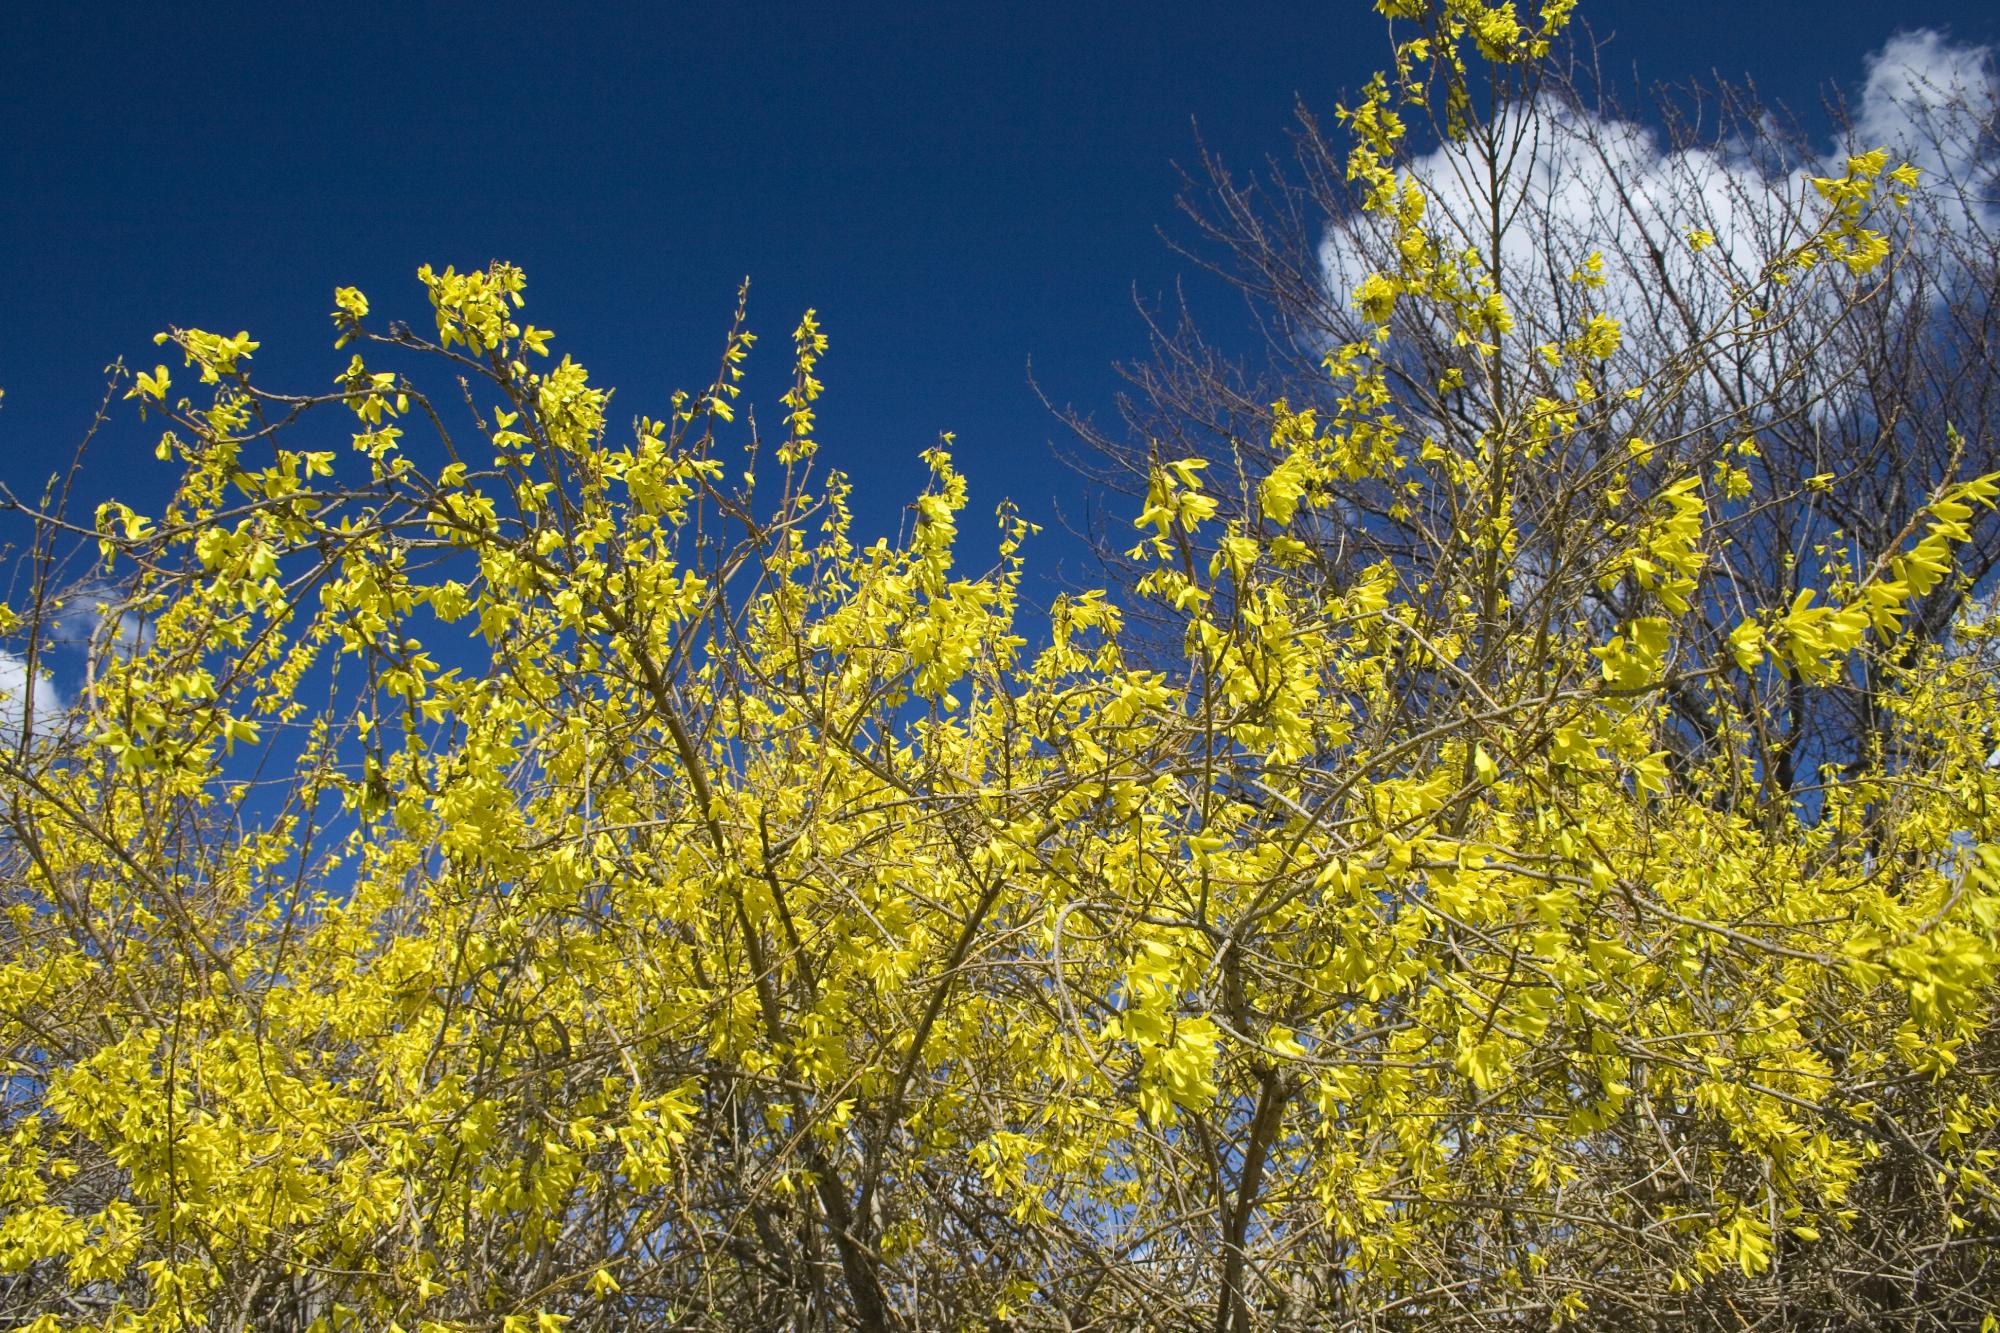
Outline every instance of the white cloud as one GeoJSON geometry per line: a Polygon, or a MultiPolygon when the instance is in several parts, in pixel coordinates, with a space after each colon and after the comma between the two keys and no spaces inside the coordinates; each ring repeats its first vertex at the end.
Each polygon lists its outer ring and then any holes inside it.
{"type": "Polygon", "coordinates": [[[1933,30],[1920,30],[1891,37],[1882,50],[1866,58],[1867,76],[1854,122],[1854,139],[1863,144],[1888,144],[1935,176],[1963,178],[1977,163],[1980,114],[1991,115],[2000,96],[1990,47],[1955,45],[1933,30]]]}
{"type": "Polygon", "coordinates": [[[154,631],[151,623],[124,603],[114,588],[94,583],[65,594],[62,609],[55,614],[49,626],[50,643],[83,650],[93,658],[106,653],[121,658],[143,651],[152,644],[154,631]]]}
{"type": "MultiPolygon", "coordinates": [[[[1503,285],[1520,325],[1515,336],[1530,344],[1572,337],[1586,314],[1603,313],[1619,320],[1627,341],[1622,370],[1643,373],[1721,324],[1732,322],[1732,285],[1755,287],[1766,260],[1803,240],[1824,209],[1808,177],[1840,173],[1846,154],[1879,145],[1925,169],[1925,187],[1905,222],[1909,244],[1940,256],[1953,232],[2000,230],[1991,123],[2000,105],[2000,83],[1989,48],[1956,45],[1933,31],[1895,36],[1866,61],[1867,75],[1846,136],[1815,160],[1775,165],[1768,145],[1740,139],[1697,148],[1673,148],[1657,132],[1629,121],[1600,117],[1550,98],[1503,115],[1491,131],[1513,156],[1497,201],[1480,160],[1463,145],[1449,145],[1416,159],[1409,168],[1431,199],[1425,220],[1448,245],[1491,254],[1488,222],[1496,205],[1503,219],[1499,252],[1503,285]],[[1580,290],[1568,277],[1593,250],[1603,253],[1605,283],[1595,291],[1580,290]],[[1698,256],[1686,244],[1690,231],[1712,232],[1717,244],[1698,256]]],[[[1326,291],[1342,306],[1387,250],[1372,216],[1356,215],[1330,228],[1319,251],[1326,291]]],[[[1774,369],[1759,358],[1786,357],[1786,365],[1829,380],[1809,387],[1838,404],[1839,358],[1800,356],[1797,345],[1746,352],[1734,368],[1752,377],[1774,369]]],[[[1774,297],[1807,316],[1832,311],[1831,287],[1807,282],[1774,297]]],[[[1958,270],[1946,262],[1931,268],[1951,282],[1958,270]]],[[[1717,381],[1707,391],[1726,396],[1727,386],[1717,381]]]]}
{"type": "Polygon", "coordinates": [[[87,583],[64,594],[59,604],[52,606],[42,626],[43,659],[38,665],[37,680],[30,684],[26,661],[18,653],[0,648],[0,745],[9,746],[18,741],[25,716],[32,715],[36,736],[49,737],[69,725],[73,703],[57,684],[51,668],[59,668],[67,678],[80,675],[86,680],[110,660],[145,651],[153,643],[154,629],[149,620],[131,608],[115,588],[101,583],[87,583]]]}
{"type": "Polygon", "coordinates": [[[45,734],[59,726],[67,706],[46,670],[37,671],[38,678],[31,685],[26,661],[0,649],[0,741],[11,745],[20,737],[25,719],[32,719],[36,733],[45,734]]]}

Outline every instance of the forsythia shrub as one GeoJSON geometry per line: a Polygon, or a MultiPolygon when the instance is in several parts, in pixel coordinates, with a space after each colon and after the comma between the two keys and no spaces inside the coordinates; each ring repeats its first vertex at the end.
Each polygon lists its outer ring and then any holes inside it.
{"type": "MultiPolygon", "coordinates": [[[[1921,1317],[1974,1327],[1995,1302],[1978,1266],[1995,1236],[2000,859],[1989,624],[1969,618],[1948,647],[1911,647],[1903,617],[1941,584],[1995,478],[1944,478],[1894,557],[1862,569],[1836,546],[1806,553],[1791,601],[1747,606],[1720,659],[1682,650],[1694,601],[1731,583],[1730,516],[1761,502],[1715,462],[1755,440],[1646,439],[1648,411],[1675,383],[1604,383],[1616,322],[1593,317],[1549,357],[1519,348],[1478,258],[1438,244],[1415,186],[1397,173],[1397,97],[1464,97],[1467,60],[1533,61],[1568,11],[1387,3],[1422,28],[1349,116],[1354,160],[1405,261],[1356,294],[1380,336],[1329,351],[1340,411],[1279,415],[1280,463],[1226,523],[1199,463],[1161,459],[1138,521],[1141,588],[1178,652],[1143,653],[1113,598],[1087,591],[1023,617],[1024,520],[1002,508],[998,567],[970,573],[955,555],[967,488],[941,447],[906,542],[863,541],[813,435],[824,334],[805,317],[778,437],[734,422],[751,337],[739,313],[712,384],[617,428],[604,390],[524,317],[520,270],[421,271],[436,333],[377,327],[361,292],[334,296],[345,364],[328,393],[285,396],[252,383],[254,340],[173,329],[173,360],[130,381],[181,481],[157,516],[109,503],[96,516],[101,645],[76,705],[54,718],[19,704],[0,774],[6,904],[0,942],[0,1312],[29,1329],[569,1330],[638,1328],[1734,1327],[1835,1290],[1893,1322],[1847,1241],[1884,1179],[1923,1193],[1935,1258],[1962,1278],[1922,1294],[1921,1317]],[[1472,375],[1546,375],[1531,409],[1486,421],[1476,453],[1444,449],[1399,405],[1392,318],[1413,304],[1456,325],[1472,375]],[[1764,712],[1864,675],[1894,743],[1782,800],[1747,756],[1764,712]],[[1306,526],[1367,522],[1324,501],[1335,475],[1400,486],[1432,538],[1422,559],[1330,586],[1307,557],[1306,526]],[[1559,570],[1520,567],[1512,496],[1563,486],[1588,555],[1559,570]],[[1700,698],[1709,725],[1692,745],[1669,715],[1668,696],[1700,698]]],[[[1873,219],[1909,174],[1870,154],[1823,183],[1824,225],[1770,272],[1852,298],[1890,251],[1873,219]]],[[[62,609],[51,595],[8,608],[3,629],[26,661],[62,609]]],[[[1764,337],[1755,292],[1726,340],[1764,337]]]]}

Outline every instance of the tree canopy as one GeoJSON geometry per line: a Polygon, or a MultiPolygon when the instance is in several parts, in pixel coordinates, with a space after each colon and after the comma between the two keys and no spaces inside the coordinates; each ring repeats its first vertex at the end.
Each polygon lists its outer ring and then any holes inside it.
{"type": "MultiPolygon", "coordinates": [[[[1764,468],[1756,426],[1701,413],[1702,368],[1784,345],[1803,301],[1862,311],[1879,297],[1917,169],[1870,150],[1816,180],[1813,224],[1717,287],[1716,305],[1660,359],[1620,360],[1631,331],[1595,304],[1589,256],[1532,319],[1510,304],[1493,256],[1457,242],[1405,166],[1408,108],[1436,108],[1444,135],[1476,133],[1475,94],[1547,59],[1570,8],[1394,0],[1394,65],[1343,112],[1348,172],[1390,247],[1355,290],[1356,335],[1324,348],[1325,401],[1271,407],[1264,469],[1156,450],[1135,517],[1131,598],[1077,590],[1039,617],[1022,609],[1033,526],[1001,505],[997,565],[972,570],[958,550],[971,499],[942,444],[902,540],[859,534],[814,432],[826,335],[810,312],[796,328],[780,430],[761,433],[739,399],[754,341],[740,309],[711,382],[616,426],[606,391],[527,318],[518,268],[419,270],[433,320],[420,332],[338,290],[334,389],[291,395],[253,381],[254,339],[170,328],[171,357],[124,385],[181,481],[162,513],[108,503],[85,525],[44,506],[3,631],[29,682],[57,624],[92,617],[90,672],[73,705],[51,713],[23,683],[0,760],[1,1311],[30,1329],[867,1329],[1973,1327],[1995,1316],[2000,822],[1990,618],[1963,595],[1946,632],[1918,631],[2000,481],[1967,473],[1953,424],[1929,421],[1943,461],[1887,544],[1816,529],[1778,597],[1741,532],[1779,507],[1814,513],[1829,484],[1764,468]],[[1786,708],[1865,691],[1874,740],[1775,781],[1769,727],[1786,708]],[[94,542],[97,571],[66,589],[49,573],[69,540],[94,542]],[[1320,555],[1385,520],[1398,544],[1337,565],[1320,555]],[[1406,348],[1420,335],[1458,359],[1413,390],[1406,348]]],[[[1711,263],[1714,237],[1693,233],[1675,264],[1711,263]]]]}

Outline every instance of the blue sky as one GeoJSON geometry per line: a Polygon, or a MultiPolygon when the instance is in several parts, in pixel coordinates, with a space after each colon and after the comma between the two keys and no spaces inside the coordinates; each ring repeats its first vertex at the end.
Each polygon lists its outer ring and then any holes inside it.
{"type": "MultiPolygon", "coordinates": [[[[1039,520],[1078,506],[1082,485],[1050,456],[1064,432],[1033,394],[1027,364],[1054,398],[1105,413],[1116,385],[1108,363],[1144,350],[1132,296],[1159,297],[1187,270],[1153,230],[1174,222],[1175,167],[1194,158],[1194,121],[1210,147],[1240,166],[1283,151],[1295,94],[1323,113],[1382,61],[1383,28],[1364,3],[1021,3],[1005,6],[826,5],[602,6],[574,15],[555,5],[15,6],[0,38],[0,480],[35,490],[87,426],[107,361],[154,357],[148,336],[168,321],[260,336],[259,381],[280,389],[321,388],[339,365],[325,316],[336,283],[361,285],[384,315],[423,320],[416,265],[514,260],[529,272],[530,314],[605,382],[620,386],[617,419],[662,406],[668,390],[709,373],[740,277],[753,278],[752,319],[774,369],[800,310],[816,305],[832,338],[822,439],[884,515],[893,516],[922,476],[915,452],[953,429],[981,511],[1007,493],[1039,520]]],[[[1612,69],[1653,81],[1748,72],[1769,96],[1809,110],[1823,81],[1859,82],[1865,56],[1899,28],[1939,27],[1961,43],[2000,41],[1993,4],[1584,3],[1612,69]]],[[[151,460],[151,432],[126,419],[97,445],[91,491],[156,502],[167,473],[151,460]]],[[[1195,298],[1224,310],[1213,286],[1191,274],[1195,298]]]]}

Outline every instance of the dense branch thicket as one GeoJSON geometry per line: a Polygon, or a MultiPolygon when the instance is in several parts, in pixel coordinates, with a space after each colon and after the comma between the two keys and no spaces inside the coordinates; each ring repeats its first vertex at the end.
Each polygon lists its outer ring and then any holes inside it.
{"type": "Polygon", "coordinates": [[[735,422],[750,337],[739,314],[713,381],[619,430],[585,372],[525,318],[519,270],[421,271],[436,334],[379,322],[358,290],[335,294],[344,367],[331,394],[287,396],[252,381],[252,339],[171,329],[175,359],[128,381],[181,481],[161,514],[108,503],[83,527],[49,505],[1,631],[17,668],[0,771],[0,1317],[35,1330],[1252,1329],[1973,1327],[1993,1312],[2000,860],[1990,623],[1966,596],[2000,480],[1966,471],[1984,424],[1895,420],[1935,455],[1877,542],[1850,473],[1795,488],[1778,457],[1833,410],[1727,398],[1732,366],[1840,379],[1840,337],[1893,319],[1919,173],[1870,150],[1805,183],[1814,201],[1756,262],[1723,234],[1669,237],[1652,277],[1711,273],[1685,325],[1610,309],[1587,251],[1537,307],[1400,165],[1403,107],[1437,105],[1451,143],[1499,146],[1522,122],[1469,109],[1480,61],[1500,89],[1533,77],[1565,17],[1453,1],[1386,5],[1421,28],[1346,116],[1349,176],[1381,254],[1322,353],[1316,396],[1256,409],[1238,475],[1166,443],[1148,461],[1129,598],[1078,592],[1032,625],[1018,610],[1031,528],[1002,507],[999,566],[973,574],[954,555],[967,489],[940,449],[907,542],[864,541],[813,436],[824,335],[805,318],[778,435],[735,422]],[[88,671],[66,707],[32,684],[62,638],[88,640],[88,671]],[[62,593],[54,554],[81,535],[103,567],[62,593]],[[1784,514],[1807,516],[1784,576],[1767,569],[1784,514]],[[1175,652],[1141,652],[1126,622],[1141,607],[1175,652]]]}

